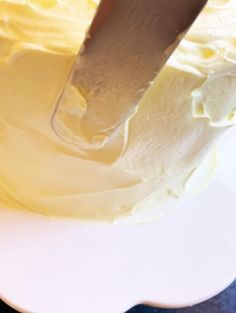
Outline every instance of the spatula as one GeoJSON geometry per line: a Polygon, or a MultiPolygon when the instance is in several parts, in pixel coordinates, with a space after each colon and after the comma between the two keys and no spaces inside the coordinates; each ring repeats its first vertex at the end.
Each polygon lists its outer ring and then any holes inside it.
{"type": "MultiPolygon", "coordinates": [[[[208,0],[101,0],[83,46],[79,53],[70,79],[86,100],[87,108],[80,122],[80,127],[89,145],[96,144],[96,147],[104,145],[117,131],[134,111],[138,102],[143,96],[146,90],[165,64],[208,0]]],[[[63,93],[57,105],[58,109],[63,98],[63,93]]]]}

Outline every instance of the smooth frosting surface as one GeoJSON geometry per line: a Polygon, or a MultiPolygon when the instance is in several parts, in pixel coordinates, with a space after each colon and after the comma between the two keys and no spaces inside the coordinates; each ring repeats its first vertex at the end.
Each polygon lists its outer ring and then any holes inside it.
{"type": "Polygon", "coordinates": [[[56,103],[66,81],[99,1],[84,0],[0,0],[0,182],[0,204],[5,207],[26,209],[51,216],[75,217],[84,220],[128,222],[146,221],[160,216],[206,184],[214,171],[217,161],[214,147],[217,140],[236,121],[236,0],[211,0],[164,68],[147,91],[134,113],[126,122],[115,138],[109,138],[102,147],[84,145],[84,140],[78,131],[79,120],[86,110],[87,105],[77,86],[70,85],[66,92],[65,98],[58,111],[55,112],[56,103]],[[60,132],[64,136],[58,136],[56,130],[60,132]]]}

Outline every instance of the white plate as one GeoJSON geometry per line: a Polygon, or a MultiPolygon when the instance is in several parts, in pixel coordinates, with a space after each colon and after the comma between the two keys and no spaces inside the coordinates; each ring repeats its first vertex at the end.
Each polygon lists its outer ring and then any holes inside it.
{"type": "Polygon", "coordinates": [[[121,313],[139,303],[150,303],[166,307],[178,307],[198,303],[218,293],[236,278],[236,157],[235,128],[230,135],[225,137],[224,152],[216,178],[205,192],[189,201],[182,207],[163,217],[159,221],[144,225],[124,226],[94,225],[82,224],[76,221],[51,220],[28,213],[0,210],[0,293],[5,300],[16,307],[35,313],[90,313],[94,312],[109,313],[121,313]]]}

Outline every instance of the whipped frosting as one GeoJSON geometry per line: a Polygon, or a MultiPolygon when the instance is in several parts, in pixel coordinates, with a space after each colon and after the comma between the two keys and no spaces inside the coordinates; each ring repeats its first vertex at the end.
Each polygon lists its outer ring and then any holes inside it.
{"type": "Polygon", "coordinates": [[[114,137],[104,141],[104,145],[85,146],[78,127],[80,118],[87,109],[86,101],[80,93],[78,86],[68,86],[64,100],[57,111],[55,111],[58,98],[62,91],[95,12],[98,1],[87,0],[0,0],[0,182],[0,203],[4,208],[25,209],[49,216],[73,217],[88,221],[139,222],[157,218],[206,185],[214,172],[217,162],[215,144],[224,132],[236,122],[236,0],[210,0],[208,4],[168,62],[150,86],[133,114],[114,137]]]}

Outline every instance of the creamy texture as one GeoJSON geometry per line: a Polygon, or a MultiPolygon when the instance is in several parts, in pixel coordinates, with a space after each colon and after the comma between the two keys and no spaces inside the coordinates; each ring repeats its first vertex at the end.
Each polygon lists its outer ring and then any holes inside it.
{"type": "Polygon", "coordinates": [[[48,215],[74,217],[86,220],[95,220],[125,222],[136,222],[156,218],[178,204],[189,195],[206,185],[216,166],[216,153],[211,151],[218,139],[236,120],[236,0],[211,0],[167,64],[147,91],[137,107],[136,111],[113,138],[109,138],[102,147],[85,145],[84,139],[78,130],[79,122],[85,111],[87,104],[76,86],[69,86],[64,100],[57,112],[55,110],[57,100],[68,76],[87,29],[92,19],[98,1],[86,0],[8,0],[0,0],[0,179],[0,204],[5,207],[26,209],[48,215]]]}

